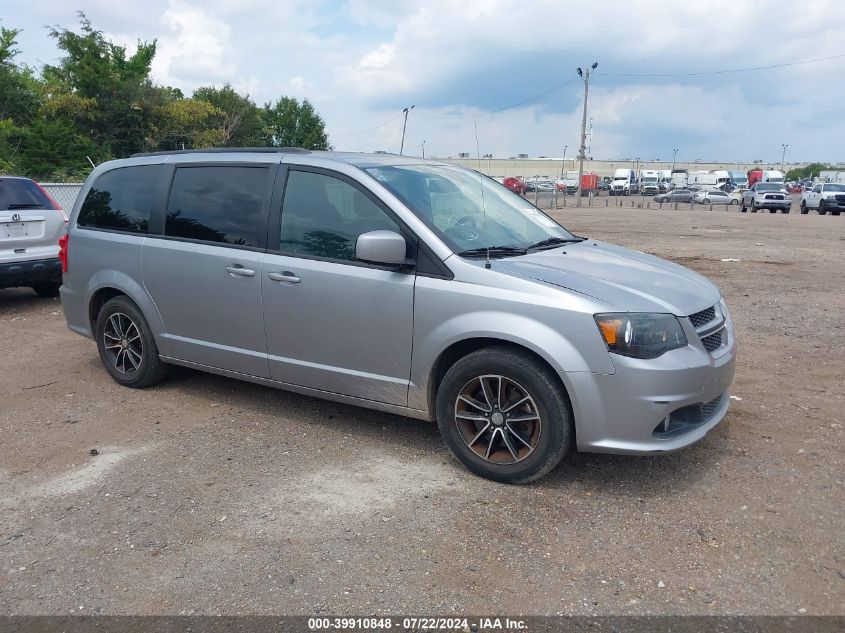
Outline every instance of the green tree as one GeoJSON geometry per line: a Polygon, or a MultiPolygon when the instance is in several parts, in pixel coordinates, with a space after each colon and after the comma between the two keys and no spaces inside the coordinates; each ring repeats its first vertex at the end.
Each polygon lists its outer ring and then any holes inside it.
{"type": "Polygon", "coordinates": [[[240,95],[227,83],[221,88],[216,88],[212,86],[198,88],[193,95],[193,99],[210,103],[217,111],[217,115],[209,121],[217,131],[215,146],[234,147],[245,147],[263,145],[260,112],[256,105],[248,95],[240,95]]]}
{"type": "Polygon", "coordinates": [[[825,170],[832,170],[837,169],[822,163],[812,163],[804,167],[793,169],[788,171],[785,176],[785,180],[792,181],[808,178],[819,175],[820,171],[825,170]]]}
{"type": "Polygon", "coordinates": [[[9,133],[9,141],[19,149],[15,155],[15,165],[20,172],[38,180],[78,180],[81,175],[83,179],[91,169],[87,157],[95,153],[94,145],[89,139],[79,134],[74,125],[68,121],[50,121],[39,119],[29,126],[16,128],[9,133]]]}
{"type": "Polygon", "coordinates": [[[325,127],[325,123],[310,102],[306,99],[301,103],[295,98],[289,97],[281,97],[275,104],[267,103],[262,110],[264,134],[263,144],[268,146],[287,147],[299,147],[316,150],[326,150],[331,149],[325,127]]]}
{"type": "Polygon", "coordinates": [[[11,119],[14,124],[21,125],[28,123],[37,112],[41,101],[41,97],[39,83],[30,69],[25,66],[18,66],[14,61],[19,52],[16,47],[17,43],[16,38],[20,30],[0,27],[0,120],[11,119]]]}
{"type": "Polygon", "coordinates": [[[156,51],[156,42],[138,42],[138,49],[134,55],[127,57],[125,48],[108,41],[101,31],[95,29],[85,15],[80,12],[81,34],[56,26],[49,31],[64,55],[57,66],[45,65],[43,72],[47,95],[46,113],[55,118],[69,120],[86,132],[97,147],[97,158],[123,157],[146,148],[145,142],[157,111],[157,106],[167,97],[149,80],[150,67],[156,51]]]}

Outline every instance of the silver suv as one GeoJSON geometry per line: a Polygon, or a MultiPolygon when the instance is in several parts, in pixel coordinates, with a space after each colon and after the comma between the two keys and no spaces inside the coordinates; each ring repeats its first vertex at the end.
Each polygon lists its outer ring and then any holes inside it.
{"type": "Polygon", "coordinates": [[[61,283],[61,267],[58,257],[60,237],[64,234],[67,219],[62,210],[38,184],[27,178],[0,176],[0,288],[17,287],[31,287],[39,296],[50,297],[58,296],[61,283]]]}
{"type": "Polygon", "coordinates": [[[71,214],[61,297],[69,328],[96,341],[103,364],[116,381],[130,387],[147,387],[164,377],[168,365],[175,364],[319,397],[437,422],[449,450],[473,472],[502,482],[525,483],[550,471],[569,450],[640,454],[676,450],[700,439],[726,415],[735,364],[734,331],[719,290],[704,277],[665,260],[572,234],[518,195],[479,173],[437,162],[394,156],[289,150],[180,152],[144,155],[103,164],[90,175],[71,214]]]}

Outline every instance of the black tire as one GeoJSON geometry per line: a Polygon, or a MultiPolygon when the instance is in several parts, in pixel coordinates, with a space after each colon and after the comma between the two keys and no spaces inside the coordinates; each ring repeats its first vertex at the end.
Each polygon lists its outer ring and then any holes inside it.
{"type": "Polygon", "coordinates": [[[827,211],[824,207],[824,201],[820,199],[818,209],[817,211],[819,215],[824,215],[828,212],[827,211]]]}
{"type": "Polygon", "coordinates": [[[784,208],[786,209],[782,209],[782,213],[785,214],[789,214],[791,210],[791,208],[784,208]]]}
{"type": "Polygon", "coordinates": [[[800,213],[803,214],[808,214],[808,209],[806,205],[805,201],[802,201],[800,207],[800,213]]]}
{"type": "Polygon", "coordinates": [[[47,282],[35,284],[31,287],[38,296],[46,298],[51,298],[59,296],[59,290],[62,282],[47,282]]]}
{"type": "Polygon", "coordinates": [[[839,216],[840,214],[840,210],[831,210],[831,215],[835,216],[839,216]]]}
{"type": "Polygon", "coordinates": [[[742,213],[746,213],[747,212],[747,208],[745,205],[744,200],[741,200],[740,203],[740,207],[739,211],[742,213]]]}
{"type": "Polygon", "coordinates": [[[756,204],[756,202],[752,199],[750,207],[751,213],[757,213],[758,211],[756,204]]]}
{"type": "Polygon", "coordinates": [[[769,210],[770,214],[775,214],[777,211],[778,210],[774,208],[770,208],[769,210]]]}
{"type": "Polygon", "coordinates": [[[106,369],[115,381],[124,386],[134,388],[143,388],[154,384],[164,378],[169,367],[160,360],[153,335],[143,315],[137,306],[127,296],[117,296],[106,302],[98,313],[95,330],[95,336],[101,360],[106,369]]]}
{"type": "Polygon", "coordinates": [[[490,347],[473,352],[459,360],[447,371],[438,388],[436,406],[438,426],[448,449],[456,459],[477,475],[503,483],[524,484],[542,477],[558,464],[571,446],[574,436],[571,408],[569,400],[558,379],[549,369],[526,353],[504,347],[490,347]],[[491,404],[458,411],[459,396],[475,388],[480,395],[482,376],[495,383],[498,377],[504,378],[504,387],[496,386],[503,393],[499,396],[490,391],[491,404]],[[519,398],[520,392],[528,395],[530,401],[515,409],[516,413],[505,413],[519,398]],[[528,418],[534,411],[533,421],[521,420],[514,428],[502,415],[528,418]],[[458,413],[470,414],[474,412],[478,419],[459,421],[458,413]],[[473,443],[490,458],[470,448],[473,443]],[[464,438],[478,437],[476,443],[464,438]]]}

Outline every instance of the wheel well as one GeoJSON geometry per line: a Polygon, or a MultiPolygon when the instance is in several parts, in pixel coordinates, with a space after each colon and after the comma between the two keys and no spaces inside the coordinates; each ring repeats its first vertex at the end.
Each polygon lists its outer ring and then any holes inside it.
{"type": "Polygon", "coordinates": [[[89,304],[89,319],[92,333],[95,331],[97,319],[99,313],[105,303],[116,296],[126,295],[122,291],[109,287],[98,289],[93,295],[89,304]]]}
{"type": "Polygon", "coordinates": [[[432,419],[436,419],[436,397],[439,386],[447,371],[459,360],[469,354],[483,348],[490,347],[503,347],[522,352],[531,357],[551,371],[567,399],[571,402],[567,389],[556,370],[541,356],[529,348],[512,342],[494,338],[482,337],[462,340],[454,343],[443,351],[437,359],[432,370],[428,391],[428,399],[429,411],[432,419]]]}

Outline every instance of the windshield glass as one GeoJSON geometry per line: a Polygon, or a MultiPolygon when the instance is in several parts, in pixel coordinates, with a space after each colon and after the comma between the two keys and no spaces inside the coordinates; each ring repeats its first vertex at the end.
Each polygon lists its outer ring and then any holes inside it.
{"type": "Polygon", "coordinates": [[[845,191],[845,185],[841,184],[824,184],[824,191],[836,191],[841,192],[845,191]]]}
{"type": "Polygon", "coordinates": [[[780,191],[784,188],[782,184],[768,183],[770,184],[759,183],[757,186],[757,191],[780,191]]]}
{"type": "Polygon", "coordinates": [[[365,170],[405,204],[456,253],[468,250],[496,246],[524,248],[551,238],[574,239],[576,237],[523,198],[491,179],[478,173],[458,167],[438,165],[401,165],[369,168],[365,170]]]}

